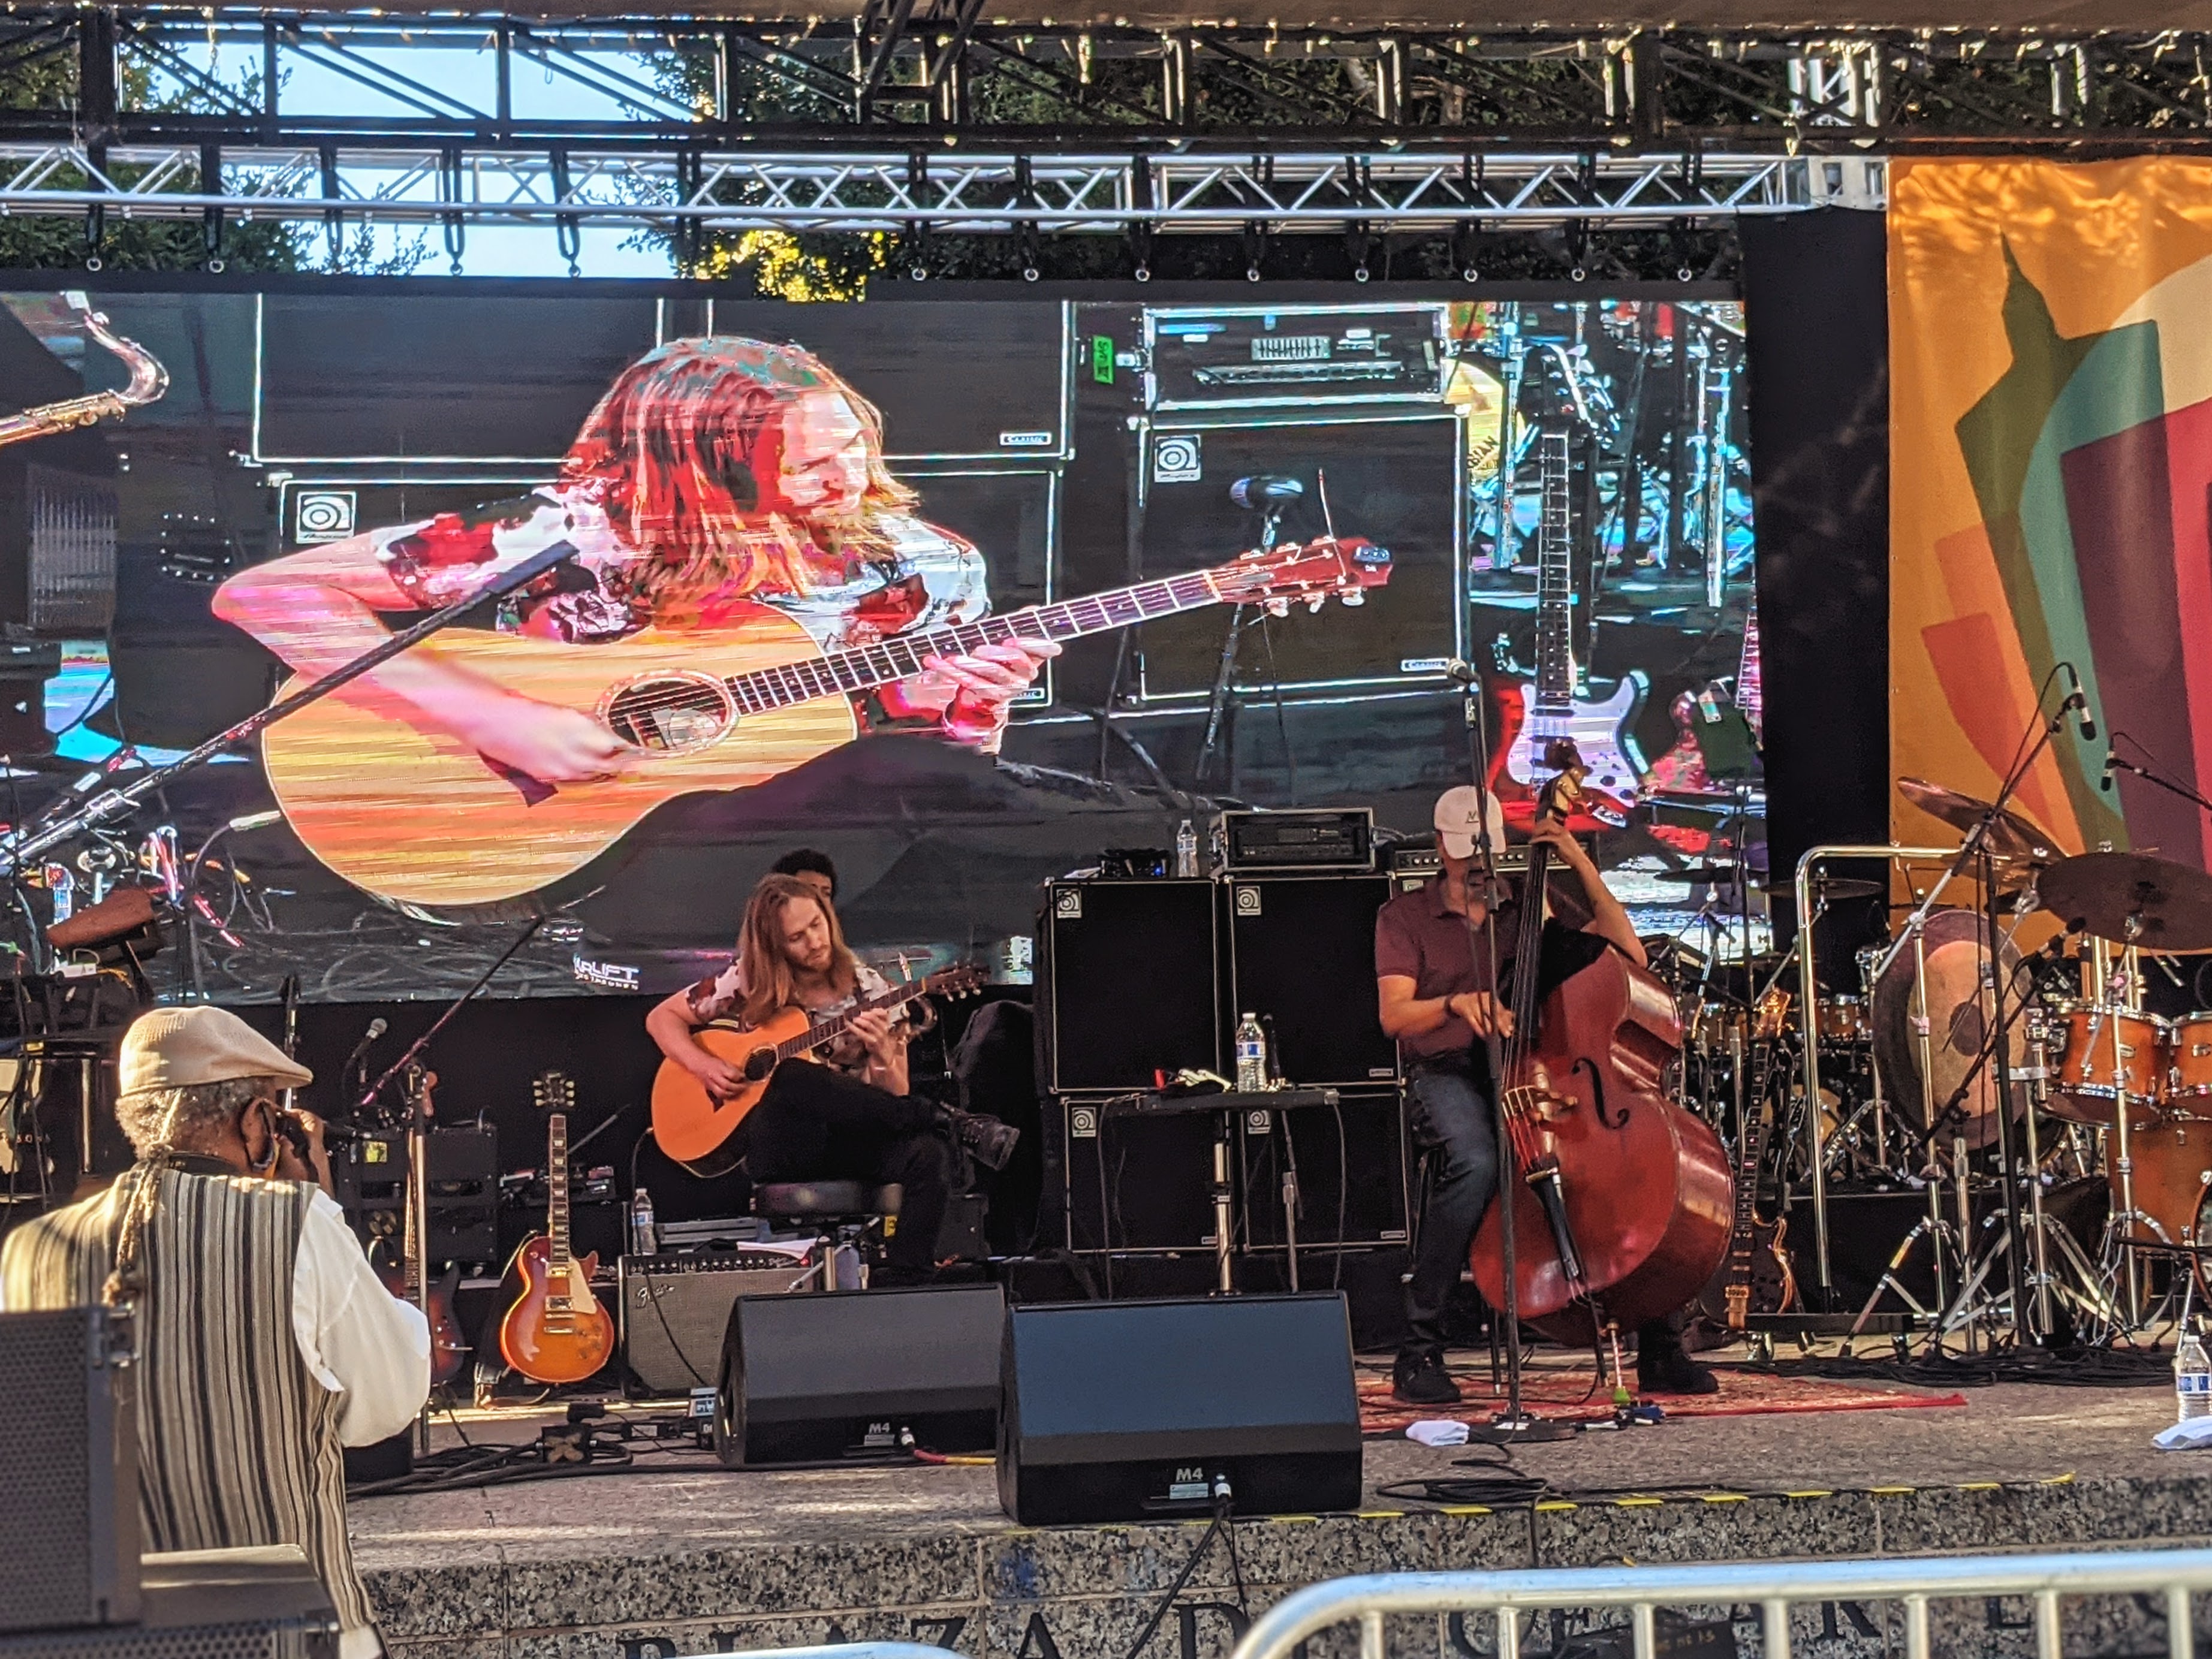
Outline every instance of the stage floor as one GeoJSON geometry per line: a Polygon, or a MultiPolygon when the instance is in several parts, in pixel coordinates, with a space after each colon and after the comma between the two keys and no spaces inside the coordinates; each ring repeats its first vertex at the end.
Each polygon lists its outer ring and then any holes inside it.
{"type": "MultiPolygon", "coordinates": [[[[355,1499],[351,1510],[356,1552],[399,1659],[626,1659],[840,1639],[921,1639],[1006,1659],[1122,1656],[1199,1535],[1190,1524],[1022,1530],[1001,1513],[987,1465],[743,1473],[690,1452],[641,1457],[647,1468],[601,1478],[355,1499]]],[[[1470,1475],[1453,1462],[1487,1449],[1428,1449],[1401,1438],[1370,1440],[1364,1455],[1369,1508],[1358,1516],[1239,1522],[1237,1550],[1251,1608],[1304,1583],[1355,1571],[1888,1553],[2212,1539],[2212,1459],[2155,1452],[2149,1438],[2172,1414],[2171,1389],[2000,1385],[1966,1390],[1963,1407],[1675,1419],[1660,1425],[1515,1449],[1513,1462],[1556,1494],[1531,1510],[1428,1504],[1376,1492],[1397,1482],[1470,1475]]],[[[1241,1620],[1229,1562],[1217,1546],[1146,1651],[1191,1659],[1225,1652],[1241,1620]]],[[[513,1413],[465,1422],[471,1443],[527,1442],[550,1415],[513,1413]]],[[[1393,1636],[1393,1651],[1452,1651],[1449,1630],[1393,1636]]]]}

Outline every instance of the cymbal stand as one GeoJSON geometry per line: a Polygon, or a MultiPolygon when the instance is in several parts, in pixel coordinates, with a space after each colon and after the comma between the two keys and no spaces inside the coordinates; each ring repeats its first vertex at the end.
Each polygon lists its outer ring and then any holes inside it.
{"type": "Polygon", "coordinates": [[[1928,1212],[1902,1239],[1841,1344],[1842,1357],[1850,1358],[1854,1341],[1863,1334],[1885,1295],[1893,1294],[1904,1304],[1911,1316],[1936,1328],[1934,1340],[1940,1347],[1942,1314],[1948,1304],[1946,1273],[1946,1249],[1962,1276],[1966,1270],[1963,1239],[1942,1212],[1943,1175],[1939,1162],[1931,1161],[1924,1171],[1924,1189],[1928,1200],[1928,1212]],[[1932,1305],[1921,1304],[1899,1276],[1900,1271],[1923,1238],[1929,1243],[1935,1288],[1932,1305]]]}

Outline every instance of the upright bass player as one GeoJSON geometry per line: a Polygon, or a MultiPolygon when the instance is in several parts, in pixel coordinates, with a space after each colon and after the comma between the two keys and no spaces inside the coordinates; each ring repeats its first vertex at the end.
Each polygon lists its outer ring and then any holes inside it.
{"type": "MultiPolygon", "coordinates": [[[[1469,1261],[1470,1247],[1496,1191],[1499,1161],[1486,1038],[1493,1027],[1509,1036],[1513,1014],[1491,979],[1480,939],[1492,897],[1499,898],[1494,928],[1501,981],[1510,987],[1515,974],[1519,895],[1510,884],[1498,887],[1479,853],[1486,813],[1489,848],[1504,847],[1504,815],[1495,795],[1464,785],[1444,792],[1434,811],[1443,872],[1389,902],[1377,914],[1375,950],[1380,1024],[1401,1048],[1415,1143],[1431,1153],[1431,1186],[1407,1291],[1407,1334],[1394,1365],[1394,1393],[1408,1404],[1438,1405],[1457,1401],[1461,1394],[1443,1364],[1444,1306],[1469,1261]]],[[[1628,916],[1589,857],[1557,817],[1540,819],[1531,836],[1577,878],[1588,906],[1579,927],[1554,914],[1545,918],[1538,969],[1543,993],[1613,951],[1643,967],[1645,955],[1628,916]]],[[[1717,1386],[1711,1371],[1691,1360],[1681,1346],[1680,1314],[1644,1322],[1638,1330],[1638,1386],[1654,1394],[1711,1394],[1717,1386]]]]}

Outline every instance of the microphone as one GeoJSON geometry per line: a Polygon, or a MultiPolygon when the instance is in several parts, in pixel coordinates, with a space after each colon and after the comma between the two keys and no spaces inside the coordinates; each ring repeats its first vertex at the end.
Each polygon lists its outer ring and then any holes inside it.
{"type": "Polygon", "coordinates": [[[388,1030],[387,1021],[380,1017],[372,1018],[363,1035],[349,1056],[341,1076],[349,1076],[363,1059],[369,1049],[388,1030]]]}
{"type": "Polygon", "coordinates": [[[2098,735],[2097,725],[2088,708],[2085,694],[2077,672],[2070,663],[2063,663],[2059,665],[2064,670],[2072,690],[2062,707],[2062,713],[2069,707],[2078,713],[2080,736],[2086,740],[2094,740],[2098,735]]]}
{"type": "Polygon", "coordinates": [[[1480,678],[1479,670],[1464,659],[1455,657],[1449,659],[1443,665],[1442,672],[1450,682],[1462,686],[1472,686],[1477,684],[1480,678]]]}
{"type": "Polygon", "coordinates": [[[2116,752],[2108,747],[2108,751],[2103,765],[2099,787],[2104,793],[2109,793],[2112,792],[2114,774],[2118,763],[2116,752]]]}
{"type": "Polygon", "coordinates": [[[1298,479],[1286,476],[1261,474],[1236,479],[1229,490],[1233,503],[1248,510],[1258,512],[1277,511],[1303,498],[1305,488],[1298,479]]]}
{"type": "Polygon", "coordinates": [[[281,810],[270,809],[230,818],[224,828],[232,832],[248,831],[283,822],[284,816],[281,810]]]}

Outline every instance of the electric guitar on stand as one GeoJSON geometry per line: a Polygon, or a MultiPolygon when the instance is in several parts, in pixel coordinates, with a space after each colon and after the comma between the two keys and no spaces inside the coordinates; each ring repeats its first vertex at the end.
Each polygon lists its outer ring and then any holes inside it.
{"type": "Polygon", "coordinates": [[[1225,565],[827,653],[796,621],[763,605],[726,625],[684,633],[650,628],[623,639],[586,646],[498,632],[453,629],[415,647],[522,697],[584,712],[632,747],[632,756],[615,775],[556,786],[489,761],[467,742],[423,723],[417,711],[371,676],[307,707],[264,731],[260,740],[269,782],[291,827],[320,862],[355,885],[399,906],[454,911],[501,906],[556,888],[569,892],[604,879],[604,860],[654,807],[686,794],[756,787],[857,738],[854,695],[926,672],[925,660],[1019,637],[1066,641],[1217,605],[1358,604],[1389,578],[1390,553],[1361,538],[1330,537],[1302,545],[1251,550],[1225,565]]]}
{"type": "Polygon", "coordinates": [[[1745,1100],[1735,1181],[1735,1216],[1727,1256],[1699,1299],[1699,1310],[1709,1320],[1731,1332],[1746,1330],[1748,1316],[1785,1312],[1798,1302],[1792,1260],[1784,1243],[1787,1225],[1786,1217],[1765,1224],[1757,1214],[1758,1177],[1774,1114],[1768,1095],[1773,1059],[1788,1020],[1790,996],[1778,988],[1761,998],[1753,1013],[1750,1036],[1757,1048],[1757,1061],[1745,1100]]]}
{"type": "Polygon", "coordinates": [[[604,1368],[613,1351],[616,1334],[613,1321],[590,1287],[597,1265],[596,1252],[578,1261],[570,1254],[568,1157],[566,1115],[574,1103],[574,1083],[563,1073],[549,1070],[533,1082],[533,1097],[540,1109],[550,1112],[547,1151],[548,1219],[546,1233],[527,1239],[516,1257],[524,1290],[500,1323],[499,1347],[508,1366],[535,1382],[550,1385],[584,1381],[604,1368]]]}
{"type": "MultiPolygon", "coordinates": [[[[385,1235],[370,1246],[370,1262],[387,1291],[398,1300],[423,1309],[429,1327],[431,1378],[434,1386],[447,1383],[457,1374],[470,1351],[453,1310],[460,1274],[459,1263],[449,1264],[444,1273],[428,1280],[427,1290],[421,1294],[416,1264],[422,1258],[417,1243],[416,1206],[411,1200],[402,1206],[404,1218],[403,1246],[396,1261],[390,1255],[391,1236],[385,1235]]],[[[410,1067],[418,1074],[410,1079],[410,1091],[419,1091],[422,1111],[427,1119],[434,1115],[432,1091],[438,1082],[436,1073],[410,1067]]]]}
{"type": "Polygon", "coordinates": [[[755,1029],[716,1022],[695,1031],[694,1039],[709,1052],[739,1066],[748,1079],[741,1091],[718,1102],[694,1076],[672,1061],[663,1060],[653,1085],[651,1109],[653,1131],[659,1150],[698,1176],[711,1176],[726,1173],[738,1160],[725,1150],[729,1139],[760,1099],[776,1066],[786,1059],[805,1058],[844,1036],[855,1015],[872,1010],[896,1008],[925,995],[963,996],[979,989],[983,981],[977,969],[963,965],[864,998],[836,1018],[811,1022],[804,1010],[788,1007],[755,1029]]]}
{"type": "Polygon", "coordinates": [[[1534,678],[1495,688],[1499,736],[1488,780],[1505,806],[1508,820],[1523,830],[1532,823],[1546,754],[1559,739],[1571,738],[1588,770],[1582,810],[1598,823],[1617,827],[1626,822],[1648,769],[1632,732],[1649,691],[1649,680],[1638,670],[1625,675],[1604,702],[1586,701],[1573,650],[1572,515],[1569,435],[1563,430],[1546,430],[1538,436],[1541,489],[1537,563],[1536,662],[1534,678]]]}

